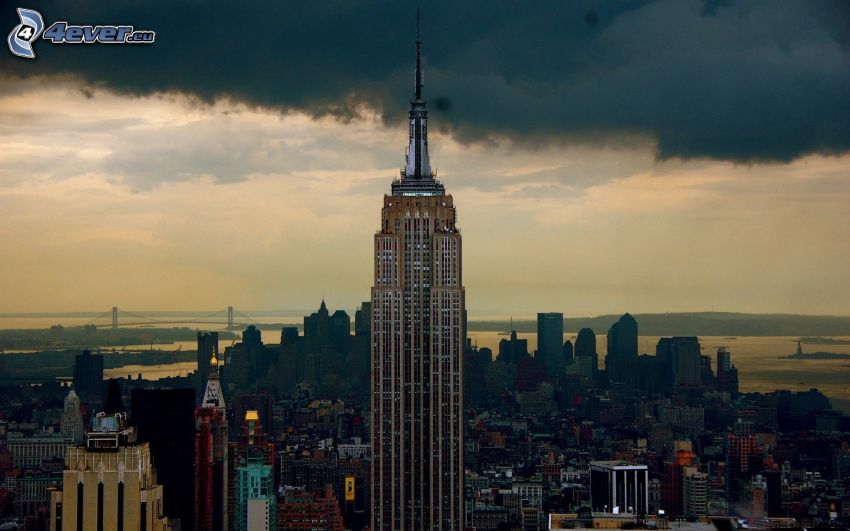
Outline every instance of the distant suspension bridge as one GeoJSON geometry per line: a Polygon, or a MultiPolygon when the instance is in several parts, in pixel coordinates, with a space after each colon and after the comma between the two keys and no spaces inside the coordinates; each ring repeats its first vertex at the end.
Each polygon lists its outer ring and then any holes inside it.
{"type": "Polygon", "coordinates": [[[250,324],[259,325],[257,321],[230,306],[226,308],[205,314],[198,315],[182,314],[168,315],[164,316],[151,312],[152,315],[145,315],[128,311],[115,306],[111,310],[94,317],[87,325],[99,328],[112,328],[157,325],[196,324],[217,324],[228,330],[240,329],[250,324]],[[111,322],[103,322],[108,320],[111,313],[111,322]]]}

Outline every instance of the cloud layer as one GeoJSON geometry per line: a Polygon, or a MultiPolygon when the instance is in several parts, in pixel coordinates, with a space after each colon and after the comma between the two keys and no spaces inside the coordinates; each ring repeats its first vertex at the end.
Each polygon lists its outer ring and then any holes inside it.
{"type": "MultiPolygon", "coordinates": [[[[389,129],[374,115],[346,122],[299,113],[280,115],[225,102],[193,108],[184,97],[162,96],[131,98],[67,83],[49,88],[41,79],[5,84],[0,100],[0,248],[4,249],[0,311],[108,310],[113,304],[128,309],[214,309],[232,305],[242,309],[314,309],[324,294],[332,308],[352,309],[368,296],[372,282],[373,234],[378,227],[382,197],[401,164],[406,137],[403,122],[389,129]]],[[[763,312],[850,313],[850,246],[845,245],[850,224],[850,157],[809,156],[787,164],[738,165],[715,161],[654,161],[651,149],[578,145],[524,150],[507,141],[469,147],[441,133],[432,137],[433,159],[447,188],[454,196],[464,241],[464,279],[471,316],[530,315],[537,311],[563,311],[568,315],[720,309],[763,312]]]]}
{"type": "MultiPolygon", "coordinates": [[[[810,154],[840,154],[850,150],[850,5],[841,1],[688,1],[558,2],[523,4],[508,0],[440,1],[423,4],[423,35],[426,60],[426,88],[437,127],[464,143],[507,141],[534,149],[549,145],[584,144],[615,146],[653,145],[656,158],[705,158],[738,162],[788,161],[810,154]]],[[[158,32],[153,46],[56,46],[43,41],[36,44],[37,61],[27,61],[0,53],[0,71],[6,76],[75,76],[90,86],[133,96],[161,93],[184,94],[203,104],[225,99],[276,110],[348,118],[373,111],[395,124],[402,118],[412,86],[414,5],[408,2],[335,0],[307,2],[256,2],[247,7],[221,0],[207,2],[150,0],[128,3],[81,0],[70,2],[46,2],[38,6],[47,21],[64,20],[79,24],[127,23],[158,32]]],[[[17,24],[13,8],[0,9],[0,28],[17,24]]],[[[233,162],[209,160],[219,167],[233,162]]],[[[186,172],[203,172],[194,165],[186,172]]]]}

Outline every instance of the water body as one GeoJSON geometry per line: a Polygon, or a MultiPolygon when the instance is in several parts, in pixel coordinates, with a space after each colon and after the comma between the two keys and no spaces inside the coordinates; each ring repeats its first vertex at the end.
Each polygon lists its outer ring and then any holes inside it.
{"type": "Polygon", "coordinates": [[[183,377],[196,370],[198,365],[194,362],[176,362],[176,363],[153,365],[127,365],[111,369],[104,369],[104,378],[127,378],[136,379],[140,375],[147,380],[155,380],[172,377],[183,377]]]}
{"type": "MultiPolygon", "coordinates": [[[[0,329],[45,329],[55,325],[61,325],[65,327],[79,327],[87,324],[106,325],[111,325],[111,313],[107,312],[97,316],[58,315],[50,316],[20,316],[0,315],[0,329]]],[[[221,324],[207,323],[195,323],[190,320],[181,323],[178,320],[186,316],[158,315],[153,313],[145,316],[152,321],[168,321],[168,324],[156,324],[157,327],[186,327],[203,330],[225,330],[224,320],[220,315],[221,324]]],[[[251,317],[251,321],[257,325],[280,323],[295,325],[303,325],[303,316],[273,315],[271,316],[251,317]]],[[[119,315],[119,322],[141,322],[143,319],[119,315]]],[[[234,319],[237,323],[246,320],[238,316],[234,319]]],[[[354,315],[353,310],[348,312],[353,320],[354,315]]]]}

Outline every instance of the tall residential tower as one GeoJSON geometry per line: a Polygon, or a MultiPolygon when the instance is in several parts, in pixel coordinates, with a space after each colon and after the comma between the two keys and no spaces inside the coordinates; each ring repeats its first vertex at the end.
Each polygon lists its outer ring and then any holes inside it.
{"type": "Polygon", "coordinates": [[[461,278],[461,242],[453,200],[431,170],[428,153],[426,103],[422,95],[421,45],[417,35],[415,90],[409,113],[409,141],[406,164],[384,198],[380,229],[374,237],[375,253],[374,286],[372,290],[371,404],[372,456],[371,526],[372,530],[463,530],[462,362],[464,330],[465,296],[461,278]]]}

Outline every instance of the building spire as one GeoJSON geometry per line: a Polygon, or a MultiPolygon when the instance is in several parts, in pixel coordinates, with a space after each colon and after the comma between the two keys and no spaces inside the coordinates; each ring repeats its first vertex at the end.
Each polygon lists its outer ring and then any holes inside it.
{"type": "Polygon", "coordinates": [[[422,87],[423,85],[422,80],[421,57],[420,19],[420,8],[417,3],[417,16],[416,39],[416,63],[415,86],[415,100],[420,101],[422,98],[422,87]]]}
{"type": "Polygon", "coordinates": [[[423,84],[423,78],[421,54],[420,11],[417,5],[416,39],[415,43],[416,51],[415,85],[414,98],[411,102],[411,107],[409,113],[409,141],[406,164],[403,174],[404,180],[433,180],[428,153],[427,130],[427,114],[426,103],[423,98],[422,92],[423,84]]]}
{"type": "Polygon", "coordinates": [[[201,407],[225,409],[225,405],[222,393],[219,371],[219,365],[217,357],[214,352],[210,360],[209,372],[201,407]]]}

